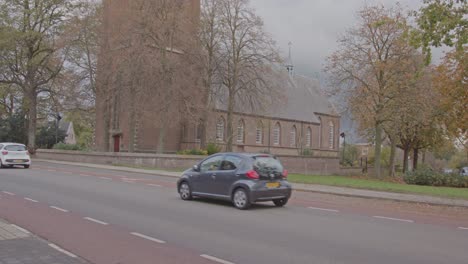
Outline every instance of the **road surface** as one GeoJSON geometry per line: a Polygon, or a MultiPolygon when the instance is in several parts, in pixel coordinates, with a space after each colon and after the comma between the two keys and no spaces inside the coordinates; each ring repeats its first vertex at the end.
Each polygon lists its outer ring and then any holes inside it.
{"type": "Polygon", "coordinates": [[[174,178],[40,162],[36,162],[31,169],[0,169],[0,217],[18,225],[95,264],[196,263],[231,263],[244,264],[277,263],[316,263],[320,264],[363,263],[417,263],[426,264],[435,263],[468,264],[468,210],[464,208],[450,208],[353,198],[310,193],[295,192],[289,204],[283,208],[277,208],[268,203],[254,206],[250,211],[241,211],[234,208],[229,203],[204,200],[182,201],[177,195],[174,178]]]}

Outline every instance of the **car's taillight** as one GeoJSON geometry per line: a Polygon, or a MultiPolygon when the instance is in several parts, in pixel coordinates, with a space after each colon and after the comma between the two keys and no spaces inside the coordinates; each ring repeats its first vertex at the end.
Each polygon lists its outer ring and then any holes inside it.
{"type": "Polygon", "coordinates": [[[2,151],[2,155],[8,155],[8,151],[2,151]]]}
{"type": "Polygon", "coordinates": [[[253,179],[259,179],[259,176],[257,172],[253,170],[251,170],[247,172],[246,175],[248,178],[253,179]]]}
{"type": "Polygon", "coordinates": [[[283,178],[287,178],[288,176],[288,172],[285,168],[283,171],[283,175],[282,173],[283,178]]]}

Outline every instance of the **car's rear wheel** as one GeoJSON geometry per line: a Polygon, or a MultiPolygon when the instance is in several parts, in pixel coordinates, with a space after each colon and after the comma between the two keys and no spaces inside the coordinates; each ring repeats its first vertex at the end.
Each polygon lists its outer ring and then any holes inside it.
{"type": "Polygon", "coordinates": [[[284,198],[283,199],[279,199],[273,200],[273,203],[276,205],[274,206],[281,207],[287,204],[288,200],[289,199],[284,198]]]}
{"type": "Polygon", "coordinates": [[[233,203],[235,207],[241,210],[245,210],[248,209],[251,205],[249,198],[246,191],[242,188],[239,188],[235,190],[233,196],[233,203]]]}
{"type": "Polygon", "coordinates": [[[189,184],[186,182],[182,182],[179,186],[179,193],[182,200],[191,200],[192,198],[191,190],[189,184]]]}
{"type": "Polygon", "coordinates": [[[24,165],[25,170],[26,169],[29,169],[30,167],[30,165],[24,165]]]}

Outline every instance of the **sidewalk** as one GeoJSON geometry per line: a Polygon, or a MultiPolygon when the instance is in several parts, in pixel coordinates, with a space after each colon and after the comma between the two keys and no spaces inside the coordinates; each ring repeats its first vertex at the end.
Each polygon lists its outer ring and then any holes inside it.
{"type": "Polygon", "coordinates": [[[14,225],[8,223],[0,218],[0,264],[86,264],[87,262],[72,254],[54,245],[35,236],[28,231],[14,225]]]}
{"type": "MultiPolygon", "coordinates": [[[[345,196],[367,198],[392,200],[408,202],[423,203],[437,205],[468,207],[468,201],[466,200],[445,198],[432,196],[409,194],[387,192],[377,191],[358,189],[320,185],[306,184],[292,183],[293,187],[295,191],[313,192],[345,196]]],[[[80,163],[34,159],[37,161],[47,162],[59,164],[81,166],[85,167],[130,172],[169,177],[178,177],[182,174],[179,172],[172,172],[161,170],[153,170],[141,169],[126,167],[122,167],[107,165],[80,163]]]]}

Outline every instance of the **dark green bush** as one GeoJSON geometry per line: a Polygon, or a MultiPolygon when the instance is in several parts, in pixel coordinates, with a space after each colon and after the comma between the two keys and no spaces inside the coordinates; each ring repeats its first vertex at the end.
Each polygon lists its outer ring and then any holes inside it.
{"type": "Polygon", "coordinates": [[[430,168],[426,167],[422,167],[414,171],[406,173],[404,176],[404,181],[408,184],[420,185],[435,186],[458,187],[464,188],[468,188],[468,178],[455,173],[449,174],[445,174],[435,171],[430,168]]]}
{"type": "Polygon", "coordinates": [[[313,151],[309,148],[305,148],[304,150],[303,148],[302,155],[305,156],[311,156],[313,155],[313,151]]]}
{"type": "Polygon", "coordinates": [[[214,143],[208,143],[206,147],[207,154],[210,155],[218,153],[221,151],[221,148],[217,145],[214,143]]]}
{"type": "Polygon", "coordinates": [[[182,150],[177,152],[177,154],[182,155],[207,155],[207,151],[206,150],[194,149],[189,149],[187,150],[182,150]]]}

